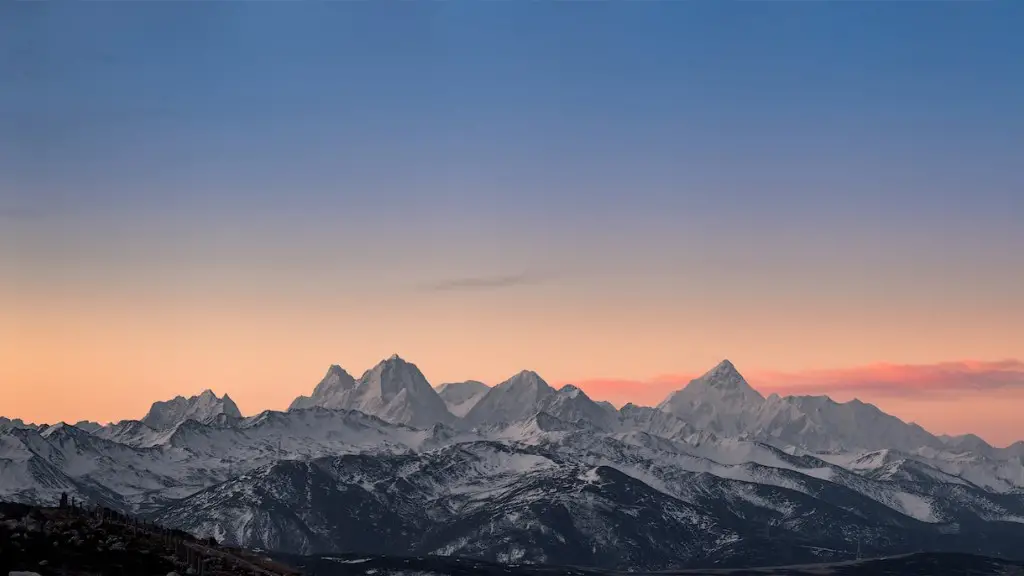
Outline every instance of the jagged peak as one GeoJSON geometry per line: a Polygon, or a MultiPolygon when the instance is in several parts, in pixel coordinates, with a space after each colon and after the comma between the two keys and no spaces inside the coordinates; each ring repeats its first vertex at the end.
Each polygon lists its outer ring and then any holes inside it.
{"type": "Polygon", "coordinates": [[[328,369],[325,375],[325,379],[332,376],[341,376],[343,375],[350,376],[348,372],[344,368],[337,364],[331,364],[328,369]]]}
{"type": "Polygon", "coordinates": [[[187,398],[178,395],[172,400],[155,402],[141,422],[154,429],[169,429],[189,419],[205,420],[222,413],[228,418],[237,419],[243,418],[237,406],[226,394],[222,397],[218,397],[212,390],[206,389],[198,395],[187,398]]]}

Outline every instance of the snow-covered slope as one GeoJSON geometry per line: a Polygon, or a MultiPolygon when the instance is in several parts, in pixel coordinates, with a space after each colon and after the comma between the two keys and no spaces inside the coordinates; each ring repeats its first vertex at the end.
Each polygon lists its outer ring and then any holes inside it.
{"type": "Polygon", "coordinates": [[[452,414],[458,417],[464,417],[473,406],[486,394],[489,389],[487,385],[481,382],[471,380],[466,382],[446,383],[438,386],[436,390],[452,414]]]}
{"type": "Polygon", "coordinates": [[[937,438],[915,424],[909,424],[883,412],[873,405],[854,400],[840,404],[825,396],[794,396],[782,397],[772,394],[762,404],[748,429],[760,437],[817,451],[872,450],[891,448],[907,451],[929,446],[933,447],[941,445],[937,438]]]}
{"type": "Polygon", "coordinates": [[[205,390],[200,395],[187,398],[180,396],[168,401],[159,401],[153,404],[146,416],[142,419],[142,423],[154,429],[163,430],[171,429],[188,420],[195,420],[201,422],[208,422],[218,417],[223,416],[232,419],[241,419],[241,414],[238,408],[226,393],[223,397],[218,397],[210,390],[205,390]]]}

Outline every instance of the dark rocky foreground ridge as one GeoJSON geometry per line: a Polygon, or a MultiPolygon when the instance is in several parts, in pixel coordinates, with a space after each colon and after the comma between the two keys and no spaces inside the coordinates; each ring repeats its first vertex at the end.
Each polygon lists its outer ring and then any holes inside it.
{"type": "Polygon", "coordinates": [[[180,531],[167,529],[103,508],[86,508],[72,507],[44,508],[18,504],[0,503],[0,574],[25,573],[47,576],[160,576],[175,574],[201,574],[205,576],[298,576],[300,572],[247,551],[223,547],[211,540],[202,540],[180,531]]]}
{"type": "Polygon", "coordinates": [[[171,576],[182,575],[234,576],[556,576],[691,575],[763,576],[837,575],[961,576],[965,575],[1024,576],[1024,563],[965,554],[945,553],[923,553],[887,558],[766,568],[734,568],[649,572],[627,572],[549,565],[501,564],[466,558],[431,556],[419,557],[373,556],[353,554],[314,556],[274,554],[274,559],[251,551],[222,546],[210,539],[202,540],[180,531],[167,529],[102,508],[87,509],[70,507],[48,508],[0,503],[0,574],[25,573],[43,576],[171,576]]]}

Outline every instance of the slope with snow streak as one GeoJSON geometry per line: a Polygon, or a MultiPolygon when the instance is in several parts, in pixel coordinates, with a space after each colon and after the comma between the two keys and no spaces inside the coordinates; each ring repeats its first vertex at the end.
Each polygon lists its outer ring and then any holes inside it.
{"type": "Polygon", "coordinates": [[[379,458],[356,455],[302,462],[277,463],[200,493],[165,511],[158,520],[206,535],[219,535],[230,543],[307,552],[353,549],[369,551],[406,546],[404,553],[466,554],[499,560],[571,558],[583,563],[608,562],[607,554],[619,554],[628,559],[652,558],[664,565],[697,553],[702,543],[709,545],[726,535],[712,517],[610,468],[583,467],[554,461],[541,454],[517,450],[501,443],[479,442],[440,449],[429,453],[379,458]],[[342,515],[332,518],[324,517],[324,510],[336,510],[342,515]],[[274,514],[275,510],[289,510],[289,514],[274,514]],[[353,534],[365,526],[365,533],[353,534]]]}
{"type": "Polygon", "coordinates": [[[489,389],[487,385],[481,382],[471,381],[441,384],[436,390],[452,414],[460,418],[464,417],[473,406],[486,394],[489,389]]]}

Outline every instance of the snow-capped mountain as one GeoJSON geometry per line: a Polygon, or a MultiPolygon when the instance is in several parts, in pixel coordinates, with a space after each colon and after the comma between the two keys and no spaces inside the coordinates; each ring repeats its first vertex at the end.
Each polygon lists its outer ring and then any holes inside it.
{"type": "Polygon", "coordinates": [[[348,399],[347,393],[356,388],[356,380],[339,365],[331,365],[322,381],[315,387],[311,396],[300,396],[293,401],[288,409],[301,409],[315,407],[331,409],[346,409],[345,403],[348,399]]]}
{"type": "Polygon", "coordinates": [[[415,365],[404,360],[396,354],[366,371],[358,381],[353,381],[349,375],[339,367],[334,365],[310,397],[301,397],[292,403],[292,409],[315,407],[334,409],[356,410],[379,417],[389,422],[425,427],[438,423],[450,423],[456,420],[442,399],[415,365]]]}
{"type": "Polygon", "coordinates": [[[873,405],[856,400],[839,404],[826,396],[780,396],[773,394],[766,398],[751,387],[731,362],[725,360],[703,376],[690,382],[686,387],[669,395],[657,408],[679,418],[697,429],[706,430],[718,435],[752,437],[783,446],[793,446],[817,452],[893,449],[912,451],[922,448],[941,448],[947,444],[915,424],[908,423],[885,413],[873,405]]]}
{"type": "Polygon", "coordinates": [[[171,429],[188,420],[195,420],[201,422],[208,422],[222,415],[230,419],[241,419],[241,414],[237,407],[226,393],[223,397],[219,397],[208,389],[199,395],[187,398],[180,396],[168,401],[159,401],[153,404],[149,412],[141,421],[145,425],[157,430],[164,430],[171,429]]]}
{"type": "Polygon", "coordinates": [[[452,414],[460,418],[465,416],[468,412],[490,389],[487,385],[481,382],[471,380],[462,382],[441,384],[436,390],[452,414]]]}
{"type": "Polygon", "coordinates": [[[523,371],[488,390],[465,415],[464,420],[466,424],[474,426],[522,421],[538,413],[546,413],[568,422],[584,421],[601,429],[609,430],[617,420],[617,412],[593,401],[580,389],[572,385],[567,385],[556,391],[536,373],[531,371],[523,371]]]}
{"type": "Polygon", "coordinates": [[[925,447],[942,446],[937,438],[915,424],[909,424],[883,412],[873,405],[854,400],[843,403],[836,402],[825,396],[798,396],[780,397],[773,394],[761,405],[750,429],[757,435],[816,451],[840,451],[856,449],[873,450],[888,448],[910,451],[925,447]]]}
{"type": "Polygon", "coordinates": [[[699,378],[693,380],[684,388],[673,393],[657,407],[674,415],[700,429],[705,429],[716,434],[729,435],[739,435],[749,430],[752,416],[760,409],[764,402],[764,397],[750,386],[730,361],[725,360],[699,378]]]}
{"type": "Polygon", "coordinates": [[[538,407],[557,392],[550,386],[535,372],[524,370],[488,390],[466,414],[465,421],[473,425],[512,422],[526,418],[538,412],[538,407]]]}
{"type": "Polygon", "coordinates": [[[491,389],[478,383],[449,384],[435,390],[415,366],[394,355],[356,379],[334,365],[309,397],[298,397],[289,410],[242,417],[230,399],[212,394],[157,403],[144,420],[117,423],[39,426],[0,420],[0,499],[54,504],[63,491],[79,499],[158,518],[162,522],[235,544],[302,553],[359,551],[395,554],[462,554],[506,562],[544,562],[602,565],[621,569],[764,564],[849,558],[860,545],[866,555],[929,549],[1016,555],[1024,531],[1024,443],[995,449],[976,437],[936,437],[862,402],[835,403],[825,397],[762,397],[727,360],[653,408],[628,404],[620,409],[593,400],[573,385],[556,390],[535,373],[525,370],[491,389]]]}

